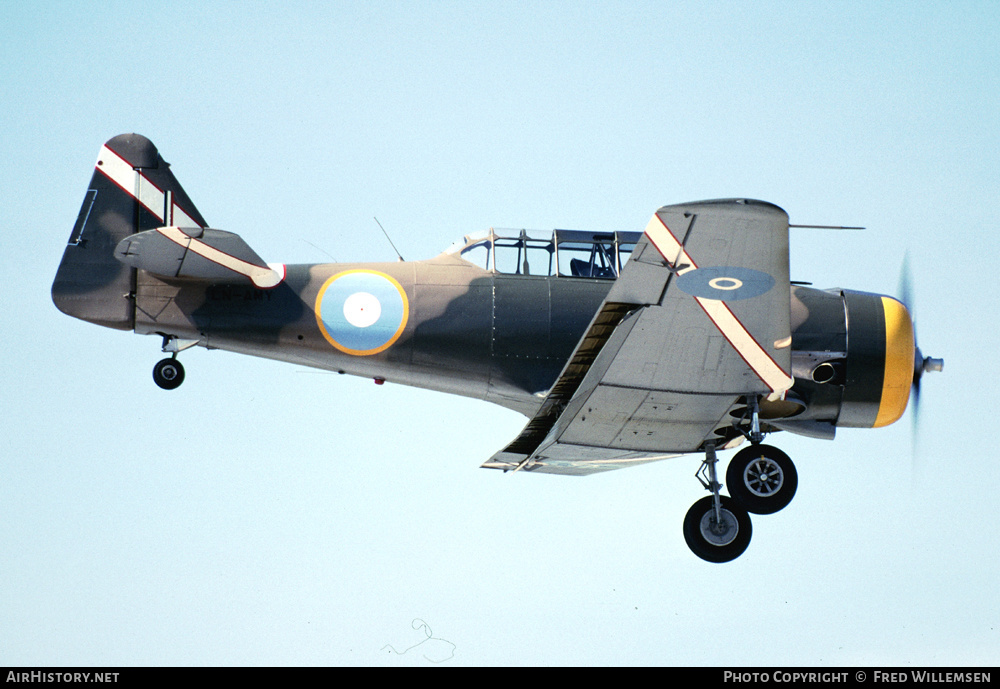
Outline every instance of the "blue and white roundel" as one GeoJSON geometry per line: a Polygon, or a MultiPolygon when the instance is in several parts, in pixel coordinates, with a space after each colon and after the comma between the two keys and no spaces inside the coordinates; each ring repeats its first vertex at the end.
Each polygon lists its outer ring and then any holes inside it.
{"type": "Polygon", "coordinates": [[[749,268],[720,266],[691,270],[678,275],[676,285],[681,291],[696,297],[725,301],[734,301],[757,297],[769,291],[775,284],[775,279],[769,274],[749,268]]]}
{"type": "Polygon", "coordinates": [[[385,350],[397,340],[405,327],[408,317],[408,300],[405,292],[399,283],[389,275],[376,271],[359,269],[341,272],[328,279],[320,289],[316,299],[315,312],[320,330],[329,343],[343,352],[354,355],[371,355],[385,350]]]}

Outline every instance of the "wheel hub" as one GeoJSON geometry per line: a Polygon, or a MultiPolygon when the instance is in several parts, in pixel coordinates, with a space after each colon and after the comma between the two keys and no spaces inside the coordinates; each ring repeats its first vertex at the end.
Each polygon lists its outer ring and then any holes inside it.
{"type": "Polygon", "coordinates": [[[777,463],[766,457],[762,457],[750,463],[744,471],[744,482],[750,492],[759,497],[769,497],[779,491],[783,483],[783,472],[777,463]]]}
{"type": "Polygon", "coordinates": [[[721,520],[716,520],[714,510],[710,510],[703,515],[700,522],[700,530],[703,537],[707,542],[717,546],[725,546],[734,541],[739,532],[739,525],[733,514],[728,509],[720,509],[721,520]]]}

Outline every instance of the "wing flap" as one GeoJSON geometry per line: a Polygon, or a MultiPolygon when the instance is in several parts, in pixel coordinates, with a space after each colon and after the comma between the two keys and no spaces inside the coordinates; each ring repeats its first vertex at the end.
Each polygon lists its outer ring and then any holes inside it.
{"type": "Polygon", "coordinates": [[[574,415],[557,439],[562,444],[593,446],[605,445],[616,450],[659,453],[667,452],[676,453],[690,452],[700,447],[708,434],[716,425],[728,425],[727,415],[734,402],[733,396],[713,396],[675,392],[617,388],[601,384],[586,400],[582,409],[574,415]]]}
{"type": "Polygon", "coordinates": [[[184,278],[239,283],[250,283],[261,289],[273,288],[284,279],[283,265],[273,268],[267,264],[236,234],[215,229],[168,227],[162,227],[127,236],[115,248],[115,258],[129,266],[169,278],[184,278]]]}

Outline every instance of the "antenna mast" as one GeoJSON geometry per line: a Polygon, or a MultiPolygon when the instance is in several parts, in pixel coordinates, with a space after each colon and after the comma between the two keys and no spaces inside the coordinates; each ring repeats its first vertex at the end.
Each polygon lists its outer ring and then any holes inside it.
{"type": "Polygon", "coordinates": [[[375,221],[378,225],[389,242],[393,249],[397,255],[399,261],[401,262],[405,261],[401,255],[384,228],[377,218],[373,216],[375,221]]]}

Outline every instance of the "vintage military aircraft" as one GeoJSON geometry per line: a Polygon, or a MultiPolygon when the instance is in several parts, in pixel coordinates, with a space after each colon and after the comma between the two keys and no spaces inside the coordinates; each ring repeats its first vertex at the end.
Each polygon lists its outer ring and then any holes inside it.
{"type": "Polygon", "coordinates": [[[526,414],[531,419],[516,438],[482,465],[491,469],[583,475],[691,453],[705,455],[696,477],[711,494],[695,503],[684,520],[684,537],[695,555],[712,562],[732,561],[748,547],[752,529],[748,513],[771,514],[789,504],[797,487],[796,469],[785,453],[761,442],[766,434],[781,430],[831,440],[837,427],[881,427],[898,420],[925,371],[941,370],[944,362],[921,355],[906,306],[890,297],[843,289],[821,290],[789,282],[789,216],[775,204],[739,198],[660,207],[643,232],[554,231],[550,235],[497,229],[466,237],[433,259],[413,262],[299,265],[266,264],[238,235],[209,227],[152,143],[141,135],[129,134],[112,138],[103,147],[51,290],[54,303],[64,313],[102,326],[162,336],[162,350],[172,355],[156,364],[152,376],[161,389],[175,389],[185,378],[177,353],[199,345],[488,400],[526,414]],[[726,476],[729,496],[721,495],[717,451],[750,442],[730,460],[726,476]]]}

